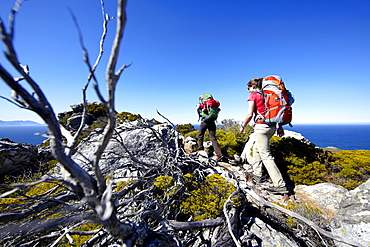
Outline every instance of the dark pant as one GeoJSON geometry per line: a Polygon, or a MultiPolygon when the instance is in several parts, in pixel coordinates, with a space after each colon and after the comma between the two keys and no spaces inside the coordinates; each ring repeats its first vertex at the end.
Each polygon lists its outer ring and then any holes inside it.
{"type": "Polygon", "coordinates": [[[211,141],[215,152],[217,156],[222,156],[222,153],[220,147],[218,143],[215,135],[216,131],[216,125],[214,121],[206,120],[201,123],[198,135],[198,145],[199,149],[204,149],[203,143],[204,135],[207,129],[208,129],[210,138],[210,142],[211,141]]]}

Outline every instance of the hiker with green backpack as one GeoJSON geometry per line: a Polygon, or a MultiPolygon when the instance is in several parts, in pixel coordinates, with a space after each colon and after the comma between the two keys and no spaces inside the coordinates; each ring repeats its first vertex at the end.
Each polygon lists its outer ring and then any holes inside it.
{"type": "Polygon", "coordinates": [[[216,156],[216,161],[220,161],[223,157],[219,144],[216,138],[216,126],[215,122],[221,109],[220,108],[220,101],[214,100],[212,94],[204,94],[199,97],[199,102],[197,105],[196,110],[199,117],[198,121],[201,120],[200,128],[198,134],[198,150],[204,150],[203,141],[205,132],[208,128],[210,138],[215,152],[217,157],[216,156]]]}
{"type": "Polygon", "coordinates": [[[248,112],[240,128],[240,134],[244,131],[245,126],[253,119],[254,121],[254,126],[255,142],[253,146],[253,160],[252,167],[253,173],[250,174],[255,183],[259,183],[262,182],[262,166],[265,167],[272,181],[274,186],[266,189],[268,192],[275,194],[283,194],[288,193],[287,187],[279,169],[276,164],[270,150],[270,138],[277,132],[278,136],[284,136],[284,130],[282,126],[285,124],[290,124],[292,117],[292,112],[291,105],[294,101],[293,97],[285,87],[282,79],[278,76],[269,76],[264,78],[256,78],[249,81],[247,86],[250,93],[248,100],[248,112]]]}

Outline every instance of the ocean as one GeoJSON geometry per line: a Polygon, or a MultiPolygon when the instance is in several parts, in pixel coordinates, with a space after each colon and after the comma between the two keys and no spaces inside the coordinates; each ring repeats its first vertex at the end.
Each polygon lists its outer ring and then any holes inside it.
{"type": "MultiPolygon", "coordinates": [[[[360,124],[344,125],[340,124],[334,125],[315,125],[295,124],[293,127],[285,126],[285,129],[300,133],[307,139],[318,147],[323,148],[330,146],[345,150],[370,150],[370,124],[360,124]]],[[[33,133],[38,133],[45,134],[47,130],[46,126],[42,125],[38,126],[24,126],[10,125],[8,126],[0,126],[0,138],[7,138],[15,142],[22,142],[37,145],[42,143],[46,138],[33,133]]],[[[199,129],[199,125],[193,125],[198,129],[199,129]]]]}
{"type": "Polygon", "coordinates": [[[35,135],[35,133],[46,134],[47,132],[47,127],[44,125],[0,125],[0,138],[7,138],[14,142],[21,143],[25,143],[37,145],[42,143],[45,139],[48,139],[44,137],[39,135],[35,135]]]}
{"type": "MultiPolygon", "coordinates": [[[[300,133],[309,141],[313,143],[318,147],[322,148],[329,147],[336,147],[340,149],[347,150],[370,150],[370,124],[303,124],[294,124],[293,127],[285,126],[284,125],[284,129],[300,133]]],[[[195,129],[199,129],[199,125],[194,125],[195,129]]]]}
{"type": "Polygon", "coordinates": [[[345,150],[370,150],[370,124],[344,124],[312,125],[296,124],[291,127],[288,126],[283,128],[285,129],[300,133],[309,141],[313,143],[320,148],[324,148],[329,146],[334,147],[345,150]]]}

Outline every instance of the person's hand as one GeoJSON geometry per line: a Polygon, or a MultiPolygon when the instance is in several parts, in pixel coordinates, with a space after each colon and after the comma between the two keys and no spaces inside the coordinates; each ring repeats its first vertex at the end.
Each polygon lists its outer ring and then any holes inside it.
{"type": "Polygon", "coordinates": [[[277,131],[277,135],[280,137],[284,136],[285,132],[284,134],[284,129],[281,127],[279,127],[277,131]]]}
{"type": "Polygon", "coordinates": [[[240,127],[239,133],[242,134],[244,130],[245,127],[242,125],[240,127]]]}

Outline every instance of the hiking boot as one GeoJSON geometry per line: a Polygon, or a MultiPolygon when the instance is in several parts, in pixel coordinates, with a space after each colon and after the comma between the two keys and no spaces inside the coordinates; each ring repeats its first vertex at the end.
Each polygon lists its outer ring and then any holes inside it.
{"type": "Polygon", "coordinates": [[[249,173],[249,174],[251,177],[254,183],[263,183],[268,181],[269,179],[267,175],[258,176],[252,173],[249,173]]]}
{"type": "Polygon", "coordinates": [[[259,184],[257,183],[262,183],[262,176],[258,176],[253,174],[251,174],[252,179],[254,183],[259,184]]]}
{"type": "Polygon", "coordinates": [[[228,159],[224,156],[217,156],[215,160],[218,162],[228,162],[228,159]]]}
{"type": "Polygon", "coordinates": [[[283,187],[274,187],[266,188],[267,191],[273,194],[285,194],[289,192],[285,186],[281,186],[283,187]]]}
{"type": "Polygon", "coordinates": [[[262,177],[255,175],[254,174],[250,172],[246,172],[247,176],[250,177],[250,178],[253,182],[255,184],[261,183],[263,179],[262,177]]]}

